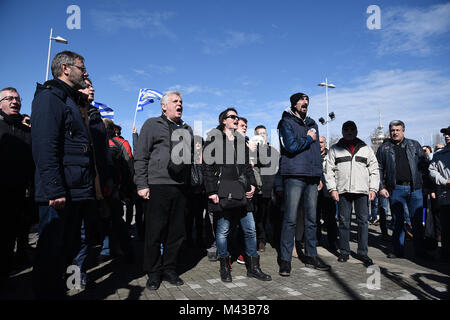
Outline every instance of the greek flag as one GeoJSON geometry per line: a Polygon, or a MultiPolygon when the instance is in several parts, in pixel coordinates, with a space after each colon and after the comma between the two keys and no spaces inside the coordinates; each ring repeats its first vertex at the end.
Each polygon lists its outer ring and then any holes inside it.
{"type": "Polygon", "coordinates": [[[107,105],[97,102],[93,102],[90,104],[99,109],[100,113],[102,118],[108,118],[113,120],[114,118],[114,110],[107,106],[107,105]]]}
{"type": "Polygon", "coordinates": [[[139,94],[136,110],[137,111],[143,111],[143,107],[146,105],[155,101],[155,99],[161,100],[163,93],[153,89],[140,89],[139,94]]]}

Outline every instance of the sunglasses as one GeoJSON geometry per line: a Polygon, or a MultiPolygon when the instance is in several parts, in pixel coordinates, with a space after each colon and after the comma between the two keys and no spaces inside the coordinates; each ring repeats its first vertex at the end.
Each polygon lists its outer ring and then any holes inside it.
{"type": "Polygon", "coordinates": [[[236,115],[229,115],[225,117],[225,119],[230,118],[234,120],[239,120],[239,117],[236,115]]]}

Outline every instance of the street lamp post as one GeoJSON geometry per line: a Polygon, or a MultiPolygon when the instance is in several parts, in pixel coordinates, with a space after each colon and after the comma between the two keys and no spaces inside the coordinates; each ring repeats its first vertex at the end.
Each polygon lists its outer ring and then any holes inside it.
{"type": "Polygon", "coordinates": [[[52,36],[53,31],[52,27],[50,31],[49,44],[48,55],[46,72],[46,76],[45,81],[49,80],[48,79],[49,67],[50,60],[51,48],[52,40],[54,40],[57,42],[61,43],[68,44],[68,41],[65,39],[59,36],[58,36],[54,38],[52,36]]]}
{"type": "MultiPolygon", "coordinates": [[[[326,113],[327,117],[329,116],[328,109],[328,88],[335,88],[337,87],[333,84],[329,84],[326,77],[326,79],[325,83],[319,83],[318,86],[325,86],[326,90],[326,113]]],[[[327,146],[329,146],[329,131],[328,124],[329,120],[327,119],[326,123],[327,137],[327,146]]],[[[332,120],[335,118],[331,119],[332,120]]],[[[333,114],[334,116],[334,113],[333,114]]]]}

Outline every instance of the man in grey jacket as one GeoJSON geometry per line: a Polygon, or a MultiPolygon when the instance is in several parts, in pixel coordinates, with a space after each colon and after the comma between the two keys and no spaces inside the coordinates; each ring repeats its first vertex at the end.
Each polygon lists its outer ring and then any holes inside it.
{"type": "MultiPolygon", "coordinates": [[[[186,204],[186,186],[189,170],[189,165],[178,166],[178,172],[172,170],[174,163],[180,163],[180,158],[176,156],[171,157],[171,153],[179,155],[174,149],[178,148],[178,144],[172,148],[172,142],[170,137],[183,136],[182,142],[191,147],[192,129],[181,120],[183,108],[181,93],[176,91],[169,91],[164,94],[161,100],[161,106],[162,112],[161,116],[148,119],[141,128],[135,156],[135,180],[139,196],[144,199],[149,200],[145,210],[145,232],[143,270],[148,274],[147,288],[151,290],[157,290],[162,280],[167,280],[173,285],[184,285],[176,272],[176,259],[185,235],[184,218],[184,211],[186,204]],[[161,243],[163,247],[161,254],[161,243]]],[[[190,152],[183,148],[184,156],[191,156],[190,152]]],[[[184,159],[183,163],[189,163],[190,159],[184,159]]]]}
{"type": "Polygon", "coordinates": [[[446,146],[438,152],[434,153],[432,161],[429,167],[430,176],[437,187],[437,195],[440,207],[441,234],[442,246],[442,256],[443,260],[448,262],[450,259],[450,125],[449,127],[441,129],[440,133],[443,133],[446,144],[446,146]]]}
{"type": "Polygon", "coordinates": [[[346,121],[342,127],[342,132],[343,138],[336,144],[331,147],[327,159],[325,171],[325,177],[326,185],[332,198],[338,203],[339,217],[339,237],[340,255],[338,259],[339,262],[345,262],[349,259],[350,251],[349,241],[352,204],[354,204],[358,227],[358,246],[357,253],[355,257],[363,262],[366,267],[374,264],[368,256],[368,201],[374,201],[379,185],[379,172],[377,159],[371,148],[367,146],[364,142],[357,138],[357,129],[356,124],[352,121],[346,121]]]}

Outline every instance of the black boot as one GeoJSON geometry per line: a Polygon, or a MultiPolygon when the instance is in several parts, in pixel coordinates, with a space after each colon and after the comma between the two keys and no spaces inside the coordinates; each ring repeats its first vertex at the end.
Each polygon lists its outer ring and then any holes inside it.
{"type": "Polygon", "coordinates": [[[253,277],[259,280],[265,281],[269,281],[272,280],[271,276],[262,272],[260,268],[260,264],[259,262],[260,258],[261,257],[258,256],[254,257],[246,257],[247,276],[249,277],[253,277]]]}
{"type": "Polygon", "coordinates": [[[220,272],[221,280],[224,282],[232,282],[231,272],[230,267],[230,258],[228,257],[219,257],[220,265],[220,272]]]}

